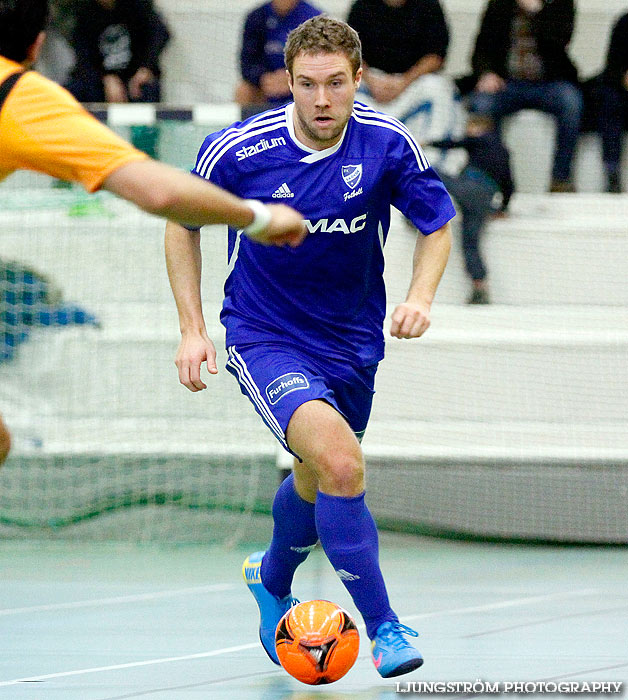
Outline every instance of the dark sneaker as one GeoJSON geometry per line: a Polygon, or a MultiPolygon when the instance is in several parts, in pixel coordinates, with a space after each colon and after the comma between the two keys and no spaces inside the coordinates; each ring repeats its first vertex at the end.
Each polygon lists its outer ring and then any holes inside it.
{"type": "Polygon", "coordinates": [[[552,179],[549,191],[552,193],[576,193],[575,187],[571,181],[567,180],[552,179]]]}
{"type": "Polygon", "coordinates": [[[619,173],[609,173],[608,175],[606,192],[613,193],[617,194],[622,192],[621,183],[619,173]]]}

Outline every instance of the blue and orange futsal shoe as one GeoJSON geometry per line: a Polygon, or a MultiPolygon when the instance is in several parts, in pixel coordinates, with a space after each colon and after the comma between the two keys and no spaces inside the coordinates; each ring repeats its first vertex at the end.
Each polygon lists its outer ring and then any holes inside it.
{"type": "Polygon", "coordinates": [[[275,664],[280,665],[275,646],[275,634],[278,623],[285,613],[294,605],[299,602],[290,596],[280,599],[270,593],[263,585],[260,572],[261,564],[265,551],[260,551],[249,555],[244,561],[242,571],[245,582],[253,595],[258,605],[260,613],[260,621],[259,634],[262,645],[269,657],[275,664]]]}
{"type": "Polygon", "coordinates": [[[382,677],[388,678],[406,674],[420,667],[424,663],[421,655],[402,635],[418,637],[418,632],[398,622],[385,622],[378,627],[376,635],[372,641],[372,655],[375,666],[382,677]]]}

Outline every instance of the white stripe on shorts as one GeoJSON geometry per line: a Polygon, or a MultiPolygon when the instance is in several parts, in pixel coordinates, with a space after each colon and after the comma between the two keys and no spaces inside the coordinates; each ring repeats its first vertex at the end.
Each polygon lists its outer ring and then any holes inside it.
{"type": "Polygon", "coordinates": [[[244,389],[251,400],[258,409],[264,422],[284,446],[288,448],[284,433],[275,417],[264,400],[262,394],[252,378],[244,360],[236,350],[234,346],[229,346],[227,349],[229,357],[227,364],[235,370],[238,376],[239,382],[244,389]]]}

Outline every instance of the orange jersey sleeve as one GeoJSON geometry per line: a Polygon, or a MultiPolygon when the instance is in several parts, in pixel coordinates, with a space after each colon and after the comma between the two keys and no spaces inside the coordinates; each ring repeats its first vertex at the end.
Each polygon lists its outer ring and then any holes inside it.
{"type": "MultiPolygon", "coordinates": [[[[0,113],[0,180],[17,169],[30,169],[62,179],[81,183],[89,193],[98,190],[109,175],[124,164],[147,158],[146,154],[141,153],[94,118],[63,88],[33,71],[25,73],[10,93],[0,113]]],[[[0,59],[0,80],[20,66],[4,59],[0,59]]]]}

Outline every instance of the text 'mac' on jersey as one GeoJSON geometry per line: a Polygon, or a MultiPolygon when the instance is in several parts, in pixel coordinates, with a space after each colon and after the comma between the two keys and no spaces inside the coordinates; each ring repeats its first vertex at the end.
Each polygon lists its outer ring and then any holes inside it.
{"type": "Polygon", "coordinates": [[[343,136],[337,146],[316,152],[297,141],[293,125],[294,103],[265,113],[206,137],[192,172],[241,197],[290,205],[304,216],[310,233],[298,248],[265,247],[230,229],[229,233],[229,273],[221,318],[227,330],[227,345],[283,340],[320,354],[345,360],[356,366],[365,366],[381,360],[384,348],[383,327],[386,300],[383,276],[384,264],[383,247],[389,230],[391,205],[397,207],[425,236],[437,230],[456,214],[447,191],[407,129],[397,120],[356,102],[343,136]]]}

